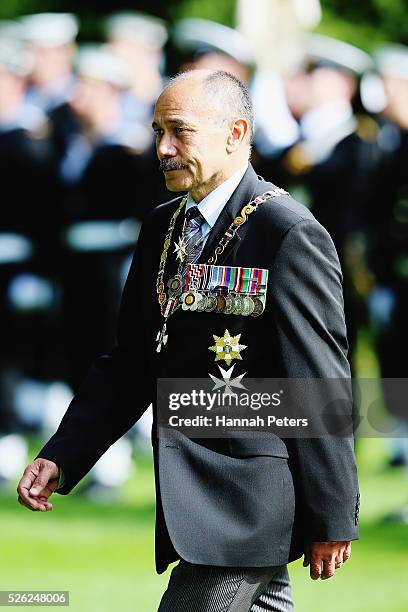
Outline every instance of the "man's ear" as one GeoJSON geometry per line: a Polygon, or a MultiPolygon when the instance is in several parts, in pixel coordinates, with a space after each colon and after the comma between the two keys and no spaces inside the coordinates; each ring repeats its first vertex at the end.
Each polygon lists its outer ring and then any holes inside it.
{"type": "Polygon", "coordinates": [[[228,136],[226,148],[228,153],[232,153],[238,150],[244,141],[249,140],[249,125],[247,120],[243,118],[240,118],[233,121],[230,126],[230,132],[228,136]]]}

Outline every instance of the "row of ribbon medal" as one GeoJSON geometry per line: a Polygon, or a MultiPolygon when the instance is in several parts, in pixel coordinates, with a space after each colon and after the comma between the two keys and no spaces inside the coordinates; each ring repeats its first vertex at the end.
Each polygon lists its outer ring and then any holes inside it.
{"type": "Polygon", "coordinates": [[[219,266],[204,264],[195,264],[189,263],[186,268],[184,278],[178,274],[169,280],[167,285],[169,298],[179,298],[183,310],[202,312],[212,312],[233,315],[251,316],[256,317],[263,313],[265,306],[268,275],[268,270],[259,268],[219,266]]]}

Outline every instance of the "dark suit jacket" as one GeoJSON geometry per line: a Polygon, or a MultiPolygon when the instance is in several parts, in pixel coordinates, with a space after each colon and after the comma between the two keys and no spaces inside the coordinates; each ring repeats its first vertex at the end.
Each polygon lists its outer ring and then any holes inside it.
{"type": "MultiPolygon", "coordinates": [[[[155,282],[164,236],[180,197],[156,208],[144,223],[123,295],[118,324],[117,344],[110,354],[97,358],[65,414],[58,429],[37,456],[51,459],[63,468],[66,480],[59,493],[68,494],[113,442],[123,435],[156,399],[156,379],[162,377],[206,377],[214,364],[214,354],[209,351],[213,334],[222,336],[227,328],[233,336],[242,333],[241,342],[246,345],[244,360],[247,377],[349,377],[340,267],[333,242],[309,211],[287,195],[265,202],[240,229],[216,264],[269,269],[266,309],[259,318],[178,310],[168,321],[169,341],[162,353],[155,352],[155,337],[164,322],[158,307],[155,282]]],[[[353,440],[344,438],[283,439],[271,434],[246,438],[192,440],[176,431],[157,438],[155,421],[152,434],[157,496],[156,533],[156,565],[159,573],[180,556],[191,563],[227,566],[266,566],[286,563],[301,556],[305,541],[331,541],[357,539],[357,505],[358,489],[353,440]]],[[[229,224],[249,200],[274,187],[256,175],[250,166],[211,232],[198,262],[205,262],[229,224]]],[[[175,272],[177,264],[170,248],[165,281],[175,272]]],[[[178,217],[173,238],[179,235],[183,215],[178,217]]]]}

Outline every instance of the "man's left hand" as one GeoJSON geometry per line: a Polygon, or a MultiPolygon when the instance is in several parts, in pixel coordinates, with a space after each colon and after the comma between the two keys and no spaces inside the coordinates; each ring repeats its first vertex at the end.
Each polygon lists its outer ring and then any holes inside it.
{"type": "Polygon", "coordinates": [[[351,541],[342,541],[338,542],[312,542],[306,546],[303,564],[304,568],[310,565],[310,577],[314,580],[331,578],[334,574],[336,569],[338,569],[351,557],[351,541]]]}

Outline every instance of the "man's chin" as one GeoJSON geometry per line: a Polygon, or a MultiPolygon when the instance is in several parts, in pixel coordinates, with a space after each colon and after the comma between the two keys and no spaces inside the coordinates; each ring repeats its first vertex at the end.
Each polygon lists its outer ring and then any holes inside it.
{"type": "Polygon", "coordinates": [[[166,186],[168,190],[173,192],[188,191],[190,188],[190,181],[182,170],[178,170],[174,171],[164,172],[165,178],[166,186]]]}

